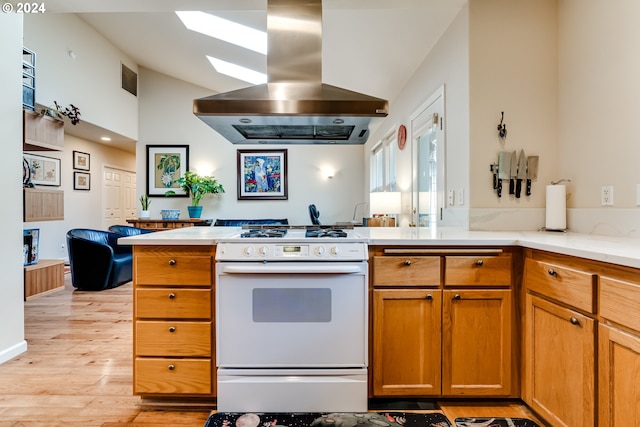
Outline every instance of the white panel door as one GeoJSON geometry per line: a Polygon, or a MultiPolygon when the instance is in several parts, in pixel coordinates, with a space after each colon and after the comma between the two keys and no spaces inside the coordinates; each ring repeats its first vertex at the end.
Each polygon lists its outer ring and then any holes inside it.
{"type": "Polygon", "coordinates": [[[108,167],[103,167],[103,206],[104,216],[103,226],[106,230],[110,225],[126,225],[126,218],[136,218],[136,177],[135,173],[108,167]]]}

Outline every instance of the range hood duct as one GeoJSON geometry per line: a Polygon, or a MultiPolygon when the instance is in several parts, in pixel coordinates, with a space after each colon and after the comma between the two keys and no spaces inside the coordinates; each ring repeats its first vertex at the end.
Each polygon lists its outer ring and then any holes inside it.
{"type": "Polygon", "coordinates": [[[267,15],[268,48],[267,63],[268,83],[228,92],[194,100],[193,107],[194,114],[232,143],[239,144],[273,143],[278,144],[364,144],[369,136],[368,126],[371,118],[388,116],[388,101],[322,83],[322,0],[268,0],[267,15]]]}

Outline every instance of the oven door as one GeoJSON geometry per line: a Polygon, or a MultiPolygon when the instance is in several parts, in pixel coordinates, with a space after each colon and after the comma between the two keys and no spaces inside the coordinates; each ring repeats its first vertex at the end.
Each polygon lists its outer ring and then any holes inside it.
{"type": "Polygon", "coordinates": [[[216,304],[216,346],[217,366],[224,368],[350,368],[367,366],[367,322],[368,310],[367,291],[368,263],[364,262],[321,262],[217,263],[216,304]]]}

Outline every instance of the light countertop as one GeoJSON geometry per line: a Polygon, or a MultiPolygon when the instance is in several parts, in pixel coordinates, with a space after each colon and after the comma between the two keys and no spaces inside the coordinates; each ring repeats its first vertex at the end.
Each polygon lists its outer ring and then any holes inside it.
{"type": "MultiPolygon", "coordinates": [[[[568,232],[522,231],[473,231],[456,228],[377,227],[373,228],[359,227],[353,230],[368,241],[369,245],[455,246],[518,246],[543,250],[631,267],[640,268],[640,239],[634,238],[583,234],[568,232]]],[[[241,227],[190,227],[134,236],[119,239],[121,244],[144,245],[215,245],[218,240],[237,235],[241,227]]]]}

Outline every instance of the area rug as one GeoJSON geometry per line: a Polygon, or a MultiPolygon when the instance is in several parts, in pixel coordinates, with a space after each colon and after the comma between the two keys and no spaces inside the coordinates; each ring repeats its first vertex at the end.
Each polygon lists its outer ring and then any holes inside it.
{"type": "Polygon", "coordinates": [[[523,418],[499,418],[456,418],[454,422],[456,427],[540,427],[538,424],[531,420],[523,418]]]}
{"type": "Polygon", "coordinates": [[[209,418],[203,427],[328,427],[448,427],[453,427],[448,419],[440,413],[426,413],[422,414],[398,412],[369,412],[365,413],[214,413],[209,418]]]}

